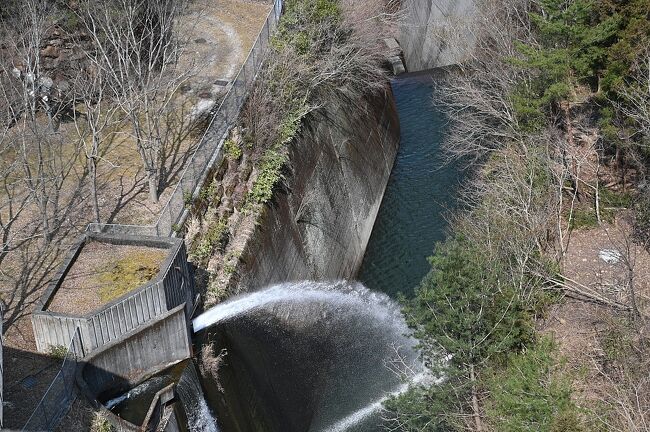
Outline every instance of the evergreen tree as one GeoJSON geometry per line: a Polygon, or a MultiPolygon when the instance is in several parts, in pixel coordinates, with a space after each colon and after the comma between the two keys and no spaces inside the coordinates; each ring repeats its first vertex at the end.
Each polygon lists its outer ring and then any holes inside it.
{"type": "Polygon", "coordinates": [[[541,126],[541,121],[547,114],[561,103],[571,99],[576,87],[581,84],[589,86],[594,91],[599,89],[601,79],[607,68],[608,48],[616,42],[621,20],[620,16],[617,12],[607,13],[599,2],[588,0],[540,0],[538,10],[529,14],[536,36],[536,44],[519,44],[518,48],[524,58],[512,61],[523,67],[537,71],[536,79],[522,84],[514,96],[515,104],[523,123],[533,128],[541,126]]]}
{"type": "Polygon", "coordinates": [[[489,361],[497,361],[513,351],[517,351],[533,338],[532,321],[501,268],[501,263],[489,259],[485,253],[460,236],[438,245],[434,255],[430,258],[431,270],[416,291],[416,296],[410,300],[402,300],[405,304],[404,311],[408,322],[415,330],[415,334],[420,340],[423,353],[434,376],[442,378],[439,383],[427,388],[422,387],[414,388],[400,397],[392,399],[387,405],[388,409],[397,415],[401,430],[416,431],[441,431],[459,427],[459,417],[448,413],[473,413],[472,400],[476,393],[477,380],[474,371],[489,361]]]}

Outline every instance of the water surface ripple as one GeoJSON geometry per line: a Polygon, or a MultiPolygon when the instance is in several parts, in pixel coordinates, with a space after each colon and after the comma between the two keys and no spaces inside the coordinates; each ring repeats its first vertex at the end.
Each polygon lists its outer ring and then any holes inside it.
{"type": "Polygon", "coordinates": [[[445,158],[440,148],[444,136],[447,131],[447,120],[435,103],[434,77],[427,74],[408,74],[392,81],[392,86],[399,114],[401,133],[400,147],[374,227],[358,278],[368,287],[395,296],[399,291],[409,295],[428,271],[429,266],[426,258],[431,255],[436,242],[444,239],[447,225],[444,216],[453,208],[459,183],[458,165],[454,164],[444,164],[445,158]]]}

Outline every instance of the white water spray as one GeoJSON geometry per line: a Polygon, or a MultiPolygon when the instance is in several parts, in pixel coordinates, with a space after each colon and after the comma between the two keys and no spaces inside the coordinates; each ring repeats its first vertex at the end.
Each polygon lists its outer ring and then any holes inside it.
{"type": "Polygon", "coordinates": [[[430,379],[430,375],[425,372],[418,374],[407,383],[402,384],[397,390],[372,402],[366,406],[350,414],[322,431],[323,432],[345,432],[350,428],[359,424],[376,413],[381,411],[385,402],[392,397],[396,397],[406,392],[411,385],[422,383],[430,379]]]}
{"type": "MultiPolygon", "coordinates": [[[[385,294],[371,291],[359,283],[339,282],[321,283],[306,281],[279,284],[262,290],[237,297],[216,306],[194,319],[192,323],[194,332],[210,329],[229,329],[233,342],[242,341],[243,345],[232,347],[247,359],[246,352],[255,352],[247,362],[252,369],[244,374],[265,377],[259,384],[265,389],[260,392],[275,400],[284,400],[293,396],[291,388],[300,387],[301,397],[309,399],[313,395],[311,425],[304,425],[309,431],[342,432],[377,415],[388,398],[403,393],[412,383],[424,379],[425,369],[419,361],[415,348],[417,342],[413,339],[397,304],[385,294]],[[395,360],[395,345],[401,348],[398,360],[412,364],[410,376],[415,377],[406,384],[385,366],[395,360]]],[[[299,405],[288,404],[280,410],[301,410],[299,405]]]]}
{"type": "MultiPolygon", "coordinates": [[[[309,281],[286,283],[277,285],[258,291],[239,296],[219,304],[192,320],[193,332],[198,332],[218,323],[270,305],[281,303],[316,303],[357,305],[364,308],[363,312],[372,312],[376,315],[383,314],[382,320],[395,320],[402,321],[401,315],[391,299],[384,294],[371,291],[360,284],[350,284],[346,282],[319,283],[309,281]],[[375,306],[374,310],[367,308],[375,306]]],[[[409,331],[404,325],[404,333],[409,331]]]]}

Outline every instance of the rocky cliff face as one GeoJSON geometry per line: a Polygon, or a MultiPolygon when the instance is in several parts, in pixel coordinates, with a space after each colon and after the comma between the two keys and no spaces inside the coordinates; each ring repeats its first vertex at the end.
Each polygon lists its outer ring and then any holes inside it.
{"type": "Polygon", "coordinates": [[[306,279],[321,280],[354,277],[360,266],[394,161],[399,143],[399,124],[392,94],[389,89],[385,94],[358,101],[339,101],[331,103],[306,122],[300,135],[292,146],[290,159],[293,172],[285,192],[278,193],[261,217],[241,256],[236,292],[253,290],[276,282],[306,279]]]}
{"type": "Polygon", "coordinates": [[[402,7],[405,18],[401,27],[399,41],[403,51],[408,71],[413,72],[456,64],[464,57],[466,50],[472,43],[472,37],[468,30],[468,21],[472,16],[474,0],[403,0],[402,7]]]}

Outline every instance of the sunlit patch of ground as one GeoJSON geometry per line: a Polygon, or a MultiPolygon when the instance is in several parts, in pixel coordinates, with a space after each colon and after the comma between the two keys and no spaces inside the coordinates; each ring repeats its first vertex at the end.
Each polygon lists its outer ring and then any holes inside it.
{"type": "MultiPolygon", "coordinates": [[[[540,332],[551,336],[557,342],[559,351],[574,375],[577,402],[595,410],[613,389],[612,384],[602,373],[607,368],[611,337],[617,338],[616,329],[624,319],[630,316],[628,312],[592,302],[565,297],[562,301],[552,307],[544,321],[540,323],[540,332]]],[[[605,223],[595,228],[573,231],[568,249],[563,264],[563,274],[577,283],[579,287],[586,288],[603,297],[625,304],[629,304],[628,271],[623,259],[615,257],[628,256],[633,265],[637,301],[642,313],[650,314],[650,254],[640,246],[631,243],[631,228],[624,220],[624,215],[620,213],[612,225],[605,223]]]]}

